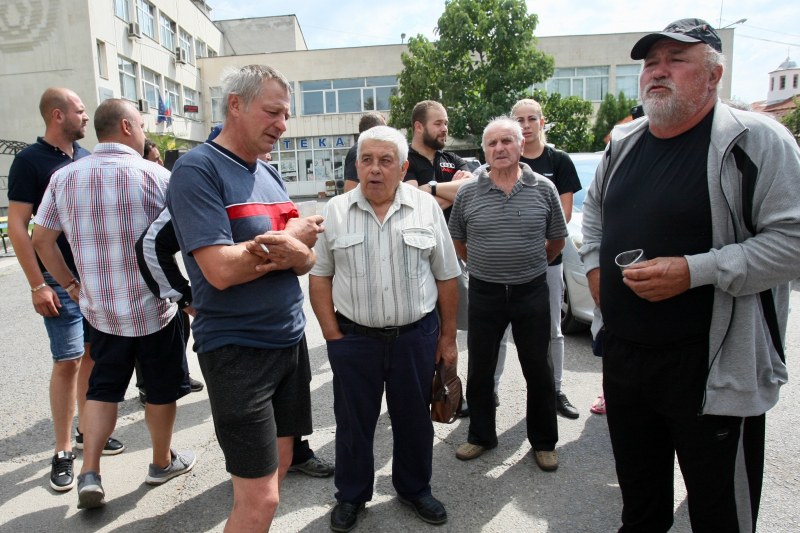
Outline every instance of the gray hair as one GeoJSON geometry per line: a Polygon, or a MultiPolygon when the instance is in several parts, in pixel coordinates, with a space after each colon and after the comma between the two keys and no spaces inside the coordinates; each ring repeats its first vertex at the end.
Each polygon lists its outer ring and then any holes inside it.
{"type": "Polygon", "coordinates": [[[524,137],[520,124],[514,119],[506,115],[502,115],[491,120],[484,129],[482,136],[482,140],[481,145],[485,153],[486,150],[486,134],[489,129],[494,126],[501,125],[512,130],[516,138],[518,143],[521,143],[524,137]]]}
{"type": "MultiPolygon", "coordinates": [[[[705,50],[704,63],[709,72],[718,66],[722,68],[724,72],[727,59],[723,54],[709,45],[705,45],[705,50]]],[[[718,92],[722,87],[722,75],[716,87],[718,92]]]]}
{"type": "Polygon", "coordinates": [[[362,133],[359,137],[357,145],[357,158],[360,160],[362,145],[365,141],[370,140],[390,143],[395,144],[400,166],[404,165],[408,156],[408,144],[406,138],[397,130],[388,126],[375,126],[362,133]]]}
{"type": "Polygon", "coordinates": [[[222,92],[225,98],[222,108],[223,120],[227,119],[228,113],[228,96],[234,94],[240,97],[246,110],[254,99],[260,95],[265,80],[276,80],[287,92],[291,93],[291,85],[282,73],[272,67],[264,65],[247,65],[240,68],[226,70],[222,78],[222,92]]]}

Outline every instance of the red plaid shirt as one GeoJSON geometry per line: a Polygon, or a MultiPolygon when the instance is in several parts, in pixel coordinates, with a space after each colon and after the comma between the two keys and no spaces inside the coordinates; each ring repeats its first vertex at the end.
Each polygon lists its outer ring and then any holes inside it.
{"type": "Polygon", "coordinates": [[[148,288],[139,271],[134,246],[138,238],[165,207],[165,195],[170,173],[162,167],[146,160],[130,147],[115,143],[102,143],[97,145],[93,154],[65,167],[54,174],[46,191],[36,217],[36,224],[50,229],[63,231],[70,243],[81,280],[80,305],[83,315],[93,327],[105,333],[129,337],[143,336],[160,330],[171,320],[177,309],[176,305],[156,297],[148,288]]]}

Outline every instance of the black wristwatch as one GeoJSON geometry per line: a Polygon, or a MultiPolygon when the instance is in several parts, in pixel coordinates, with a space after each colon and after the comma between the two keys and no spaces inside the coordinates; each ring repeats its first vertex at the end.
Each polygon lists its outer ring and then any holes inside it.
{"type": "Polygon", "coordinates": [[[428,184],[431,189],[431,193],[435,198],[436,194],[437,181],[433,180],[432,180],[428,182],[428,184]]]}

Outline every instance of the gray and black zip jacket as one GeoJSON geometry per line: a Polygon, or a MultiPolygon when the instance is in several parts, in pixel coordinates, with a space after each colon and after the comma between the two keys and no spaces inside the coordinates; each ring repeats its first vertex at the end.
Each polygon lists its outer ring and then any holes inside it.
{"type": "MultiPolygon", "coordinates": [[[[715,289],[709,340],[709,368],[701,413],[744,417],[763,414],[777,403],[780,386],[788,381],[788,373],[783,358],[783,341],[785,337],[791,281],[800,276],[800,149],[789,131],[772,118],[751,112],[737,110],[719,102],[715,106],[707,166],[708,186],[711,206],[713,248],[705,253],[684,256],[688,262],[692,288],[712,284],[715,289]],[[759,294],[763,291],[774,300],[773,333],[768,326],[763,301],[759,294]],[[747,168],[752,188],[743,187],[743,168],[747,168]]],[[[610,142],[585,200],[582,225],[583,243],[580,252],[587,272],[599,266],[599,252],[602,235],[602,197],[619,165],[648,126],[647,117],[614,128],[610,142]]]]}

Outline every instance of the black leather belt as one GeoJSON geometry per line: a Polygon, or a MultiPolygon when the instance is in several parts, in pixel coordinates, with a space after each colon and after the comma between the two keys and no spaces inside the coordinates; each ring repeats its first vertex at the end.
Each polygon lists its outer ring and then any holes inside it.
{"type": "Polygon", "coordinates": [[[351,333],[361,335],[386,341],[396,340],[400,335],[409,331],[417,327],[422,320],[413,323],[401,326],[378,328],[364,326],[354,322],[340,313],[336,312],[337,321],[339,325],[340,329],[343,333],[351,333]]]}

